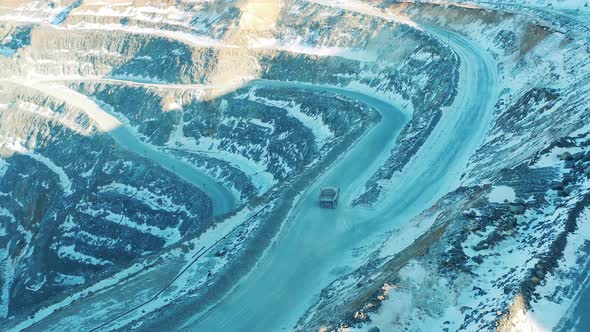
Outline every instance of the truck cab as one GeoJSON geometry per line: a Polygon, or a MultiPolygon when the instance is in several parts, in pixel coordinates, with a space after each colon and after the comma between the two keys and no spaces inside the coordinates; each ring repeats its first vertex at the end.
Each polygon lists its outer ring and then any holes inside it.
{"type": "Polygon", "coordinates": [[[320,207],[324,208],[328,208],[335,209],[337,205],[339,196],[340,189],[335,187],[323,187],[320,191],[320,195],[319,199],[320,207]]]}

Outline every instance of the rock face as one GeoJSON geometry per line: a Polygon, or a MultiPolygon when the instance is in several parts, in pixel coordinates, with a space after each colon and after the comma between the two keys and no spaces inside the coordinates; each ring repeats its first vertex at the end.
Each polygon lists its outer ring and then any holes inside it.
{"type": "Polygon", "coordinates": [[[11,55],[19,49],[25,47],[29,45],[31,40],[30,36],[31,36],[32,27],[28,26],[14,25],[9,24],[5,25],[0,25],[0,38],[2,38],[2,42],[0,44],[0,54],[7,56],[11,55]]]}
{"type": "Polygon", "coordinates": [[[108,135],[99,133],[82,111],[50,98],[39,96],[28,90],[12,86],[3,86],[2,100],[8,99],[11,104],[0,111],[2,167],[0,206],[3,212],[2,240],[5,257],[3,271],[2,288],[9,291],[10,312],[17,313],[70,289],[92,282],[105,275],[127,265],[136,258],[162,249],[175,243],[185,236],[199,234],[211,224],[211,202],[207,196],[154,163],[120,148],[108,135]]]}

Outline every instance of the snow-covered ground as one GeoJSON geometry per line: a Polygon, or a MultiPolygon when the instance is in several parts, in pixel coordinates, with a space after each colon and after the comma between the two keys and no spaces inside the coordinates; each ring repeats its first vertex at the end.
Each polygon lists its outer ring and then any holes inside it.
{"type": "Polygon", "coordinates": [[[55,21],[58,16],[70,7],[69,0],[58,0],[52,2],[53,6],[46,1],[33,0],[35,1],[11,1],[1,4],[0,5],[0,21],[20,22],[31,23],[50,23],[55,21]]]}
{"type": "Polygon", "coordinates": [[[514,202],[516,195],[514,191],[511,187],[505,186],[494,186],[488,197],[489,202],[493,203],[514,202]]]}
{"type": "MultiPolygon", "coordinates": [[[[10,296],[10,291],[14,278],[14,267],[10,259],[9,255],[8,248],[0,248],[0,274],[2,277],[2,288],[0,294],[0,317],[6,317],[8,313],[9,304],[10,296]]],[[[9,218],[12,222],[16,222],[15,217],[8,210],[4,208],[0,208],[0,216],[5,218],[9,218]]],[[[0,225],[0,236],[6,235],[5,225],[0,225]]],[[[4,164],[0,161],[0,165],[4,164]]]]}
{"type": "MultiPolygon", "coordinates": [[[[232,294],[209,312],[198,314],[185,325],[204,330],[224,328],[274,330],[293,326],[323,284],[360,263],[357,257],[351,257],[351,251],[355,248],[369,249],[376,236],[418,213],[454,186],[459,179],[459,171],[482,138],[486,128],[485,116],[489,118],[491,103],[495,98],[495,78],[494,70],[490,59],[465,39],[457,35],[452,35],[452,46],[456,48],[461,57],[464,76],[473,79],[463,81],[464,93],[449,110],[449,119],[442,118],[439,131],[431,136],[433,144],[427,144],[415,158],[420,161],[408,169],[403,181],[397,186],[395,194],[389,194],[382,204],[368,211],[343,207],[333,212],[317,208],[315,194],[320,184],[338,185],[341,190],[341,199],[346,202],[355,190],[349,181],[342,182],[343,174],[346,179],[363,177],[367,168],[360,169],[357,160],[379,160],[380,155],[390,151],[374,149],[388,143],[368,143],[379,135],[380,128],[389,127],[391,108],[373,100],[372,105],[382,113],[383,120],[343,161],[327,173],[298,204],[299,209],[293,212],[289,226],[279,236],[277,242],[251,274],[244,278],[232,294]],[[453,140],[454,135],[443,135],[448,130],[462,131],[461,140],[453,140]],[[482,95],[488,104],[475,113],[470,103],[481,105],[482,95]],[[463,152],[449,154],[451,150],[463,152]],[[469,138],[468,145],[464,140],[465,136],[469,138]],[[446,157],[446,163],[439,160],[446,157]]],[[[422,27],[438,36],[441,31],[430,27],[422,27]]],[[[382,138],[386,142],[392,142],[390,134],[382,138]]],[[[357,97],[361,100],[372,100],[367,97],[357,97]]]]}
{"type": "MultiPolygon", "coordinates": [[[[381,123],[379,129],[372,130],[362,143],[355,147],[354,152],[349,153],[346,159],[341,162],[337,167],[330,171],[321,182],[330,183],[340,183],[343,189],[347,187],[353,190],[343,190],[343,200],[350,200],[353,192],[355,189],[350,187],[350,183],[347,185],[342,174],[347,174],[347,177],[354,177],[367,178],[369,174],[364,174],[369,170],[374,170],[374,167],[364,168],[355,161],[360,159],[369,160],[383,160],[382,154],[386,154],[390,151],[385,147],[390,147],[391,143],[395,141],[396,131],[392,132],[390,128],[394,127],[399,130],[403,124],[403,118],[394,112],[392,112],[391,106],[384,103],[369,96],[358,93],[345,92],[344,94],[370,104],[380,110],[384,119],[381,123]]],[[[355,236],[355,226],[359,226],[359,220],[354,220],[350,218],[353,216],[347,216],[340,213],[338,217],[325,215],[330,212],[320,210],[316,208],[311,208],[315,203],[314,191],[310,190],[308,195],[304,197],[298,205],[302,210],[294,211],[295,221],[290,222],[297,228],[288,227],[289,232],[296,230],[304,230],[304,234],[309,234],[306,246],[307,250],[315,250],[319,244],[319,249],[324,250],[328,249],[330,253],[341,253],[344,248],[336,246],[331,248],[325,248],[322,244],[325,240],[320,238],[314,241],[314,236],[320,236],[327,231],[318,231],[314,225],[318,225],[317,220],[327,219],[338,220],[337,224],[340,231],[333,235],[339,235],[338,242],[335,243],[350,249],[351,241],[346,237],[355,236]],[[299,212],[310,209],[311,215],[299,212]]],[[[254,276],[249,276],[245,282],[239,289],[244,295],[251,291],[252,295],[262,293],[261,287],[278,287],[282,288],[281,284],[277,284],[272,281],[268,282],[258,282],[256,275],[269,276],[276,276],[277,273],[283,273],[292,274],[292,268],[283,265],[286,263],[294,264],[294,259],[301,258],[301,252],[292,252],[300,245],[296,244],[284,245],[288,242],[278,242],[285,251],[279,251],[277,255],[273,254],[272,259],[266,258],[270,264],[266,265],[265,270],[258,269],[254,272],[254,276]],[[261,271],[266,271],[268,268],[271,274],[261,271]],[[277,268],[273,265],[277,263],[277,268]]],[[[297,317],[305,308],[310,294],[317,290],[317,287],[323,283],[319,283],[314,287],[308,287],[305,292],[298,292],[289,297],[292,301],[296,302],[298,310],[294,310],[289,313],[290,318],[280,322],[280,315],[269,315],[270,320],[263,322],[258,318],[246,312],[242,312],[236,319],[245,319],[242,321],[236,321],[232,322],[232,326],[237,326],[234,324],[244,324],[243,327],[246,328],[254,321],[258,321],[268,327],[275,326],[276,323],[282,324],[293,322],[297,317]],[[297,294],[297,299],[293,296],[297,294]]],[[[434,191],[429,191],[427,196],[420,198],[419,202],[409,214],[418,212],[444,190],[444,181],[436,174],[432,174],[431,177],[424,177],[424,170],[430,167],[427,162],[425,166],[410,168],[413,171],[407,176],[412,176],[425,182],[433,182],[432,179],[436,178],[437,185],[433,187],[434,191]]],[[[321,256],[321,261],[329,264],[323,265],[314,260],[306,261],[299,261],[297,271],[302,274],[299,278],[308,282],[313,282],[314,276],[312,266],[318,267],[322,266],[322,272],[324,283],[335,276],[330,272],[330,266],[334,267],[335,262],[330,260],[331,255],[321,256]],[[305,275],[306,279],[301,278],[305,275]]],[[[259,295],[250,297],[259,299],[255,305],[249,306],[248,311],[253,310],[262,314],[263,310],[257,310],[258,307],[276,298],[268,298],[263,302],[259,295]]],[[[431,161],[437,159],[437,154],[433,151],[439,149],[434,144],[430,144],[425,147],[423,154],[432,156],[431,161]]],[[[452,108],[456,110],[467,108],[465,104],[469,102],[468,93],[465,93],[465,97],[460,99],[452,108]]],[[[320,127],[315,127],[316,137],[320,142],[328,137],[328,133],[320,127]]],[[[201,323],[205,326],[212,324],[210,327],[219,326],[220,322],[210,313],[207,320],[201,323]]],[[[416,183],[407,185],[408,191],[412,192],[413,198],[416,199],[422,194],[418,194],[419,184],[416,183]]],[[[458,112],[449,112],[449,119],[444,119],[443,123],[450,126],[460,113],[458,112]]],[[[383,15],[369,8],[368,13],[395,21],[404,20],[397,17],[392,17],[383,15]]],[[[380,210],[371,212],[367,215],[362,216],[361,220],[366,221],[372,219],[380,215],[380,210]]],[[[244,298],[233,295],[230,304],[244,306],[239,301],[244,298]]],[[[113,127],[107,129],[114,130],[122,126],[122,124],[116,122],[116,117],[106,124],[110,123],[113,127]]],[[[387,202],[388,205],[401,205],[398,199],[404,195],[402,194],[387,202]]],[[[438,138],[451,137],[443,134],[452,128],[443,128],[436,135],[438,138]]],[[[449,162],[456,163],[458,168],[463,161],[459,158],[455,159],[448,159],[449,162]]],[[[471,68],[465,65],[466,74],[472,75],[470,71],[476,68],[471,68]]],[[[451,157],[462,156],[462,154],[450,155],[445,152],[441,151],[442,155],[448,155],[451,157]]],[[[362,7],[361,12],[365,14],[367,13],[367,7],[362,7]]],[[[286,313],[278,306],[276,306],[277,313],[281,312],[286,313]]],[[[487,81],[488,78],[481,81],[493,85],[493,81],[487,81]]],[[[464,154],[469,150],[470,146],[466,144],[464,154]]],[[[350,264],[360,264],[353,258],[350,264]]],[[[290,278],[278,278],[283,283],[290,278]]],[[[214,312],[219,314],[224,315],[225,310],[214,312]]],[[[231,308],[226,312],[240,312],[231,308]]],[[[478,129],[485,128],[485,123],[484,121],[478,129]]],[[[310,123],[311,119],[303,119],[303,122],[310,123]]],[[[456,172],[450,172],[451,176],[457,176],[456,172]]],[[[294,291],[295,289],[286,287],[286,290],[294,291]]],[[[469,54],[470,50],[467,49],[463,54],[469,54]]],[[[457,43],[461,43],[460,39],[456,36],[457,43]]],[[[456,142],[448,146],[456,147],[456,142]]],[[[318,188],[319,182],[312,188],[318,188]]],[[[284,234],[290,234],[285,232],[281,237],[288,237],[284,234]]],[[[412,22],[405,20],[405,22],[415,25],[412,22]]],[[[468,120],[464,125],[471,125],[468,120]]],[[[322,226],[333,228],[328,224],[322,226]]],[[[471,61],[465,61],[466,64],[471,64],[471,61]]],[[[444,147],[444,144],[439,144],[438,147],[444,147]]],[[[350,7],[349,9],[357,9],[357,7],[350,7]]],[[[179,35],[174,35],[175,39],[179,35]]],[[[486,69],[484,73],[489,73],[486,69]]],[[[222,319],[227,321],[227,317],[222,319]]],[[[478,115],[473,112],[472,115],[478,115]]]]}
{"type": "MultiPolygon", "coordinates": [[[[488,143],[497,137],[485,137],[493,121],[494,107],[503,86],[518,86],[508,78],[500,83],[498,60],[504,60],[501,56],[488,54],[496,46],[483,38],[473,38],[474,30],[465,33],[474,40],[434,25],[416,22],[408,16],[383,11],[368,1],[353,0],[305,1],[314,4],[406,25],[429,34],[448,44],[461,60],[459,91],[452,105],[444,109],[440,122],[406,167],[391,179],[380,183],[386,194],[371,208],[349,206],[361,187],[387,157],[401,128],[413,111],[399,95],[376,94],[358,82],[351,83],[346,89],[305,83],[256,81],[251,84],[299,88],[339,94],[371,106],[381,113],[382,120],[353,145],[343,156],[296,199],[287,222],[250,274],[236,279],[231,292],[214,305],[195,313],[190,299],[172,306],[187,322],[177,322],[182,328],[204,330],[266,330],[291,329],[325,285],[362,265],[370,253],[389,236],[390,242],[381,249],[382,259],[399,253],[431,228],[440,215],[435,213],[417,223],[405,224],[464,183],[462,176],[469,159],[482,143],[488,143]],[[335,185],[341,188],[342,206],[337,210],[321,210],[316,205],[317,191],[321,185],[335,185]]],[[[208,287],[210,276],[222,272],[230,258],[208,254],[195,266],[191,258],[225,238],[257,211],[247,207],[197,238],[161,257],[172,261],[167,264],[144,262],[41,311],[16,326],[18,330],[38,324],[48,329],[92,328],[117,312],[146,301],[141,308],[118,320],[107,328],[127,328],[138,319],[184,297],[186,292],[208,287]],[[161,296],[151,299],[160,284],[158,278],[168,280],[178,270],[184,271],[161,296]],[[93,309],[124,295],[109,311],[93,309]]],[[[37,2],[0,17],[0,21],[54,23],[60,31],[102,30],[163,37],[199,48],[226,50],[242,48],[286,51],[291,53],[359,61],[376,61],[376,55],[370,52],[344,47],[311,47],[298,40],[284,41],[257,36],[246,42],[210,36],[187,24],[188,14],[174,6],[164,7],[119,8],[92,3],[71,15],[74,24],[62,21],[78,4],[59,4],[49,11],[37,2]],[[84,22],[84,17],[134,19],[146,25],[129,25],[115,21],[108,23],[84,22]],[[180,31],[160,29],[150,24],[167,24],[178,27],[180,31]]],[[[216,215],[232,210],[236,194],[215,180],[214,175],[149,144],[123,115],[48,78],[32,77],[20,83],[80,108],[107,133],[128,150],[147,157],[196,186],[201,187],[213,197],[216,215]]],[[[413,297],[421,289],[447,290],[453,285],[447,279],[431,280],[428,266],[415,259],[401,269],[399,285],[385,284],[382,288],[385,300],[380,312],[371,315],[372,322],[386,331],[389,326],[411,322],[419,330],[457,329],[464,310],[459,304],[477,307],[482,300],[473,298],[471,289],[457,291],[453,304],[433,297],[435,310],[445,307],[436,318],[416,310],[426,299],[413,297]]],[[[504,289],[495,284],[498,270],[524,272],[535,267],[535,262],[526,258],[546,249],[547,244],[536,247],[523,245],[522,238],[511,238],[486,252],[488,259],[474,269],[476,276],[471,282],[490,285],[485,298],[488,304],[503,308],[499,300],[504,289]]],[[[213,138],[190,139],[184,136],[181,122],[171,136],[167,147],[180,146],[190,152],[211,153],[246,173],[260,192],[266,192],[278,183],[262,163],[219,149],[220,141],[213,138]]],[[[265,105],[281,108],[313,133],[316,145],[321,148],[333,138],[334,132],[318,118],[306,115],[298,104],[261,98],[252,88],[248,94],[239,97],[265,105]]],[[[547,300],[580,259],[579,249],[587,240],[588,210],[580,218],[578,230],[570,235],[565,251],[568,255],[556,272],[548,276],[542,294],[547,300]]],[[[568,305],[542,300],[535,304],[536,311],[522,312],[521,326],[533,329],[557,325],[574,301],[570,297],[568,305]],[[539,315],[542,310],[550,310],[556,315],[539,315]]],[[[113,182],[99,190],[137,196],[154,210],[175,211],[184,208],[148,190],[113,182]]],[[[542,232],[535,233],[542,223],[559,224],[568,211],[553,206],[540,211],[528,211],[519,220],[530,220],[529,228],[520,227],[522,237],[541,241],[542,232]]],[[[136,223],[130,218],[112,212],[86,209],[92,215],[107,214],[106,220],[164,239],[168,245],[177,242],[182,238],[177,229],[163,229],[136,223]]],[[[553,2],[529,0],[521,5],[582,19],[587,11],[574,6],[584,6],[588,1],[553,2]]],[[[71,181],[62,169],[46,157],[10,142],[6,147],[44,164],[57,176],[64,192],[71,195],[71,181]]],[[[107,80],[139,84],[158,88],[207,90],[202,84],[176,84],[141,76],[125,76],[107,80]]],[[[485,195],[491,204],[516,204],[518,192],[509,185],[496,184],[485,195]]],[[[94,265],[107,265],[111,262],[82,254],[72,245],[58,248],[57,256],[94,265]]],[[[477,256],[476,246],[498,229],[491,227],[467,236],[464,252],[470,258],[477,256]]],[[[533,167],[544,168],[560,163],[559,148],[539,159],[533,167]]],[[[23,110],[61,121],[50,109],[22,104],[23,110]]],[[[274,124],[251,118],[248,123],[275,132],[274,124]]],[[[0,270],[5,281],[13,278],[11,267],[5,262],[0,270]]],[[[81,284],[80,277],[63,275],[63,283],[81,284]]],[[[500,6],[504,3],[472,1],[464,6],[479,4],[500,6]]],[[[4,283],[0,299],[7,299],[10,282],[4,283]]],[[[182,107],[175,101],[166,106],[168,110],[177,110],[182,107]]],[[[201,19],[218,20],[221,14],[217,13],[201,19]]],[[[502,316],[503,312],[485,312],[488,317],[502,316]]],[[[259,225],[247,225],[247,233],[253,232],[259,225]]],[[[7,251],[0,250],[0,259],[8,257],[7,251]]],[[[563,79],[556,79],[556,85],[563,86],[563,79]]],[[[0,316],[8,309],[0,305],[0,316]]],[[[143,328],[141,321],[132,328],[143,328]]]]}
{"type": "MultiPolygon", "coordinates": [[[[590,208],[586,208],[578,220],[577,226],[577,230],[568,236],[567,245],[565,249],[563,258],[560,262],[557,270],[547,277],[546,283],[540,291],[541,300],[533,305],[534,312],[527,311],[523,312],[524,320],[523,325],[536,325],[548,330],[554,330],[559,327],[560,323],[564,317],[573,319],[575,321],[581,319],[581,317],[575,317],[580,313],[574,309],[586,289],[582,287],[577,294],[567,294],[563,286],[568,284],[570,275],[583,271],[587,271],[590,266],[587,256],[583,251],[584,245],[590,241],[590,208]]],[[[582,284],[588,285],[588,279],[582,281],[582,284]]]]}
{"type": "Polygon", "coordinates": [[[322,122],[320,118],[316,117],[312,117],[306,114],[301,111],[301,105],[294,104],[293,102],[279,101],[271,100],[267,98],[256,96],[256,88],[251,89],[247,95],[239,96],[238,99],[241,98],[250,100],[269,106],[277,107],[288,111],[288,115],[300,121],[305,126],[311,129],[316,141],[316,145],[321,149],[327,141],[333,137],[333,134],[328,125],[322,122]]]}

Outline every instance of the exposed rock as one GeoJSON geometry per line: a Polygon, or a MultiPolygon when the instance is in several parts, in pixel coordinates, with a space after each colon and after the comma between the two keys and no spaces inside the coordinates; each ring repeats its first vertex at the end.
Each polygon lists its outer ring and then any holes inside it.
{"type": "Polygon", "coordinates": [[[560,158],[565,161],[572,161],[573,159],[573,157],[571,153],[569,152],[564,152],[564,153],[560,155],[560,158]]]}
{"type": "Polygon", "coordinates": [[[522,204],[511,204],[510,206],[510,210],[513,214],[518,215],[519,215],[523,214],[526,210],[526,206],[522,204]]]}

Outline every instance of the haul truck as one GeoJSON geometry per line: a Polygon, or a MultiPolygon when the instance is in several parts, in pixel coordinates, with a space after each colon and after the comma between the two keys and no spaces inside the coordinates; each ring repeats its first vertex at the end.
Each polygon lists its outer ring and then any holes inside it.
{"type": "Polygon", "coordinates": [[[320,200],[320,206],[323,208],[330,208],[335,209],[337,205],[339,196],[340,189],[339,188],[331,187],[323,187],[325,188],[321,188],[320,193],[319,202],[320,200]]]}

